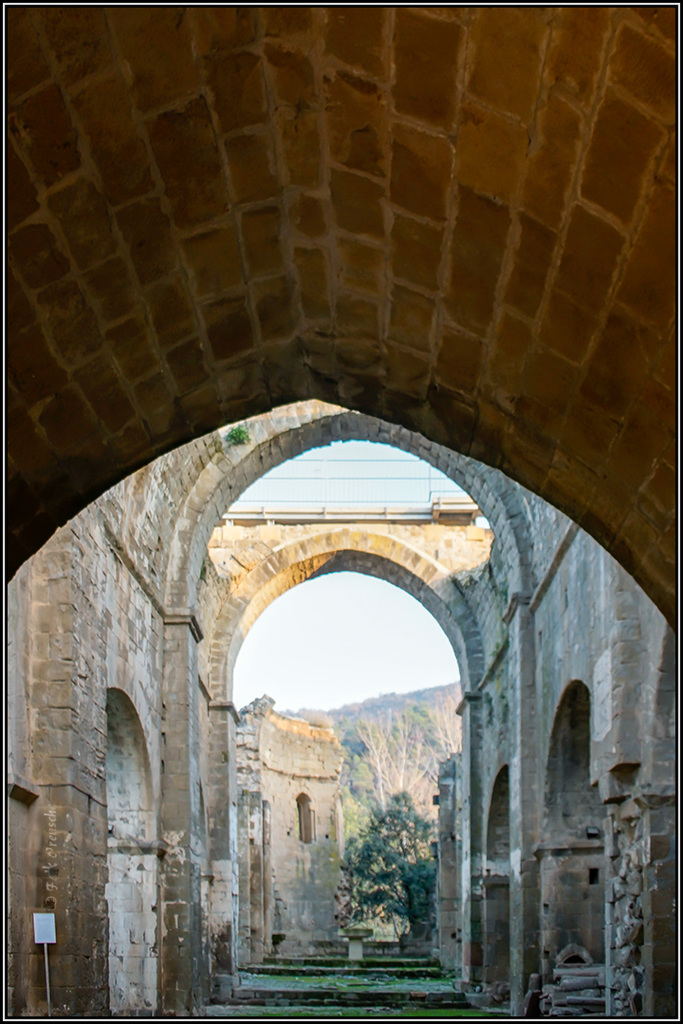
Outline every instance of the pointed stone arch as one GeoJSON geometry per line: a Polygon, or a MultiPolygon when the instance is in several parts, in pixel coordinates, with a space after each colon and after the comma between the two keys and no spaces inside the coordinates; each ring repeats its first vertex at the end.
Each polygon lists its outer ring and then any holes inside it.
{"type": "Polygon", "coordinates": [[[476,682],[483,670],[483,646],[476,620],[458,588],[450,583],[450,601],[446,601],[439,588],[448,585],[448,574],[444,567],[408,545],[382,535],[344,528],[323,533],[281,548],[255,567],[234,591],[228,591],[209,638],[210,687],[215,698],[230,700],[234,667],[242,642],[258,616],[278,596],[303,581],[330,571],[359,571],[392,582],[418,599],[436,619],[452,645],[460,667],[463,688],[476,682]]]}

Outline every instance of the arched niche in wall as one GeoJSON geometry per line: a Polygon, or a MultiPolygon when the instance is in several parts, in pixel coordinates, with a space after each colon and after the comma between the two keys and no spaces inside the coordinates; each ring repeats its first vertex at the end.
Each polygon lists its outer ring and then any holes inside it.
{"type": "Polygon", "coordinates": [[[509,982],[510,954],[510,918],[509,885],[510,863],[510,794],[508,765],[504,765],[499,771],[494,782],[489,808],[486,841],[486,868],[483,882],[485,895],[483,948],[484,962],[484,981],[489,984],[495,982],[509,982]]]}
{"type": "Polygon", "coordinates": [[[604,810],[596,785],[591,785],[591,696],[584,682],[574,680],[564,690],[556,712],[551,733],[546,770],[542,841],[537,848],[541,863],[541,933],[544,978],[549,978],[562,951],[570,945],[585,948],[596,963],[604,963],[605,955],[604,887],[605,883],[604,844],[604,810]]]}
{"type": "Polygon", "coordinates": [[[109,911],[109,948],[110,1008],[114,1014],[124,1014],[135,1008],[138,1013],[144,1008],[151,1012],[156,1009],[158,953],[157,919],[158,898],[157,855],[153,845],[154,811],[148,756],[143,730],[135,707],[124,691],[113,687],[107,691],[107,734],[106,777],[108,832],[108,877],[106,895],[109,911]]]}

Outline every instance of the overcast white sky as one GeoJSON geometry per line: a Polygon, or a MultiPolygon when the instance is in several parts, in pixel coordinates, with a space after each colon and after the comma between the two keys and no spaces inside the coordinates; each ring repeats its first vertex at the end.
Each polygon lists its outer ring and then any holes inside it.
{"type": "MultiPolygon", "coordinates": [[[[246,638],[235,665],[233,702],[238,709],[266,693],[275,699],[279,711],[308,707],[326,710],[388,692],[402,692],[454,682],[460,677],[453,650],[439,625],[417,600],[398,588],[373,577],[347,572],[326,575],[296,586],[274,601],[258,618],[246,638]]],[[[414,456],[388,446],[361,442],[338,442],[326,448],[311,450],[268,473],[242,497],[245,502],[288,504],[404,503],[427,502],[440,494],[452,494],[461,490],[452,481],[414,456]]]]}

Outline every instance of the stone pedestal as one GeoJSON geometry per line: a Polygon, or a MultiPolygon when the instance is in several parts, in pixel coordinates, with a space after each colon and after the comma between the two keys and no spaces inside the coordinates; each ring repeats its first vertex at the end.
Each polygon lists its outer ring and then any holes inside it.
{"type": "Polygon", "coordinates": [[[373,933],[373,929],[361,928],[355,928],[353,929],[343,929],[343,935],[348,939],[349,943],[348,958],[352,961],[359,961],[363,959],[363,941],[372,937],[373,933]]]}

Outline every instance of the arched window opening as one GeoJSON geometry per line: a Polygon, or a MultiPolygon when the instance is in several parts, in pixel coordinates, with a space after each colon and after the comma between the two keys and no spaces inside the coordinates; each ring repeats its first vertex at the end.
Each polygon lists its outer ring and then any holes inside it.
{"type": "Polygon", "coordinates": [[[304,843],[309,844],[313,842],[315,838],[315,813],[312,808],[310,799],[306,794],[302,793],[296,798],[297,812],[297,830],[298,838],[304,843]]]}

